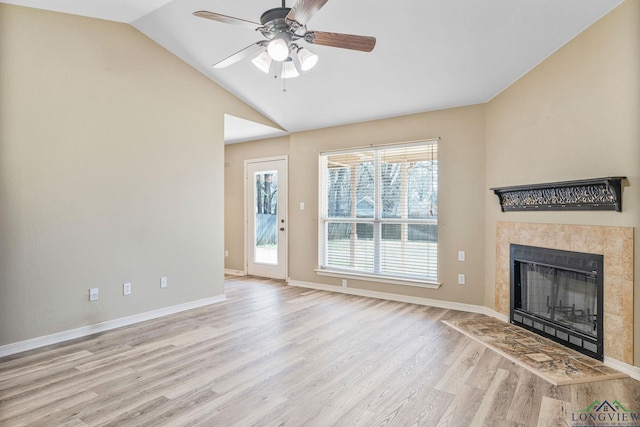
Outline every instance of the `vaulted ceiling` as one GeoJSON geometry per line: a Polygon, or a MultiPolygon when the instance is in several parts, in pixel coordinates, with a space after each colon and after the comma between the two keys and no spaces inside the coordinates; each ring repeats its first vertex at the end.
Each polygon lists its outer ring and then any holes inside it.
{"type": "MultiPolygon", "coordinates": [[[[371,53],[301,43],[320,57],[316,67],[294,79],[275,78],[258,70],[249,58],[222,69],[212,69],[212,64],[263,38],[258,31],[192,16],[193,11],[205,10],[256,22],[265,10],[282,6],[279,0],[50,0],[12,0],[3,2],[128,23],[260,112],[288,133],[427,111],[487,102],[601,17],[623,1],[617,0],[406,0],[397,1],[330,0],[310,20],[307,27],[311,30],[375,36],[378,42],[371,53]]],[[[242,120],[228,119],[229,126],[247,126],[242,120]]],[[[275,132],[257,125],[255,132],[275,132]]],[[[234,138],[252,139],[237,129],[242,134],[234,138]]],[[[293,7],[293,0],[288,0],[286,6],[293,7]]]]}

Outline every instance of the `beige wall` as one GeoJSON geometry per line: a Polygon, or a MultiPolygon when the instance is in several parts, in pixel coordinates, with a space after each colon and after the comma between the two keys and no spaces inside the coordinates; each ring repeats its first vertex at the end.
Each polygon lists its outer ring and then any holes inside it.
{"type": "MultiPolygon", "coordinates": [[[[485,268],[486,280],[485,304],[491,308],[494,302],[496,221],[619,226],[635,227],[635,263],[637,268],[640,251],[640,138],[640,1],[628,0],[565,46],[493,100],[487,105],[486,140],[486,173],[484,191],[486,202],[485,268]],[[486,189],[492,187],[599,177],[625,175],[628,179],[623,190],[623,212],[500,212],[497,197],[486,189]]],[[[640,292],[635,292],[635,337],[640,331],[640,292]]],[[[640,367],[640,338],[635,343],[635,364],[640,367]]],[[[638,267],[635,276],[636,289],[639,282],[638,267]]]]}
{"type": "Polygon", "coordinates": [[[223,113],[228,113],[265,122],[257,113],[128,25],[32,9],[0,4],[0,345],[85,326],[223,293],[223,113]],[[99,287],[100,301],[88,302],[89,287],[99,287]],[[122,283],[132,282],[133,295],[122,297],[122,283]],[[169,288],[160,290],[159,282],[161,276],[168,276],[169,288]]]}
{"type": "Polygon", "coordinates": [[[289,238],[289,276],[294,280],[340,286],[340,279],[320,276],[315,273],[318,260],[317,250],[318,228],[317,220],[318,198],[318,154],[323,151],[346,148],[434,138],[441,137],[438,150],[439,164],[439,274],[442,287],[438,290],[353,280],[349,280],[349,287],[473,304],[483,304],[484,286],[483,268],[484,186],[484,105],[479,105],[400,117],[293,134],[291,136],[289,176],[290,180],[289,198],[291,208],[289,214],[290,233],[289,238]],[[457,284],[457,273],[466,273],[467,284],[463,286],[457,284]],[[465,250],[467,261],[463,263],[457,261],[457,250],[465,250]],[[304,201],[306,208],[303,212],[296,208],[304,201]]]}
{"type": "Polygon", "coordinates": [[[473,304],[482,304],[484,295],[484,247],[482,242],[484,234],[484,105],[479,105],[394,118],[293,134],[289,137],[225,146],[225,173],[226,181],[225,214],[226,246],[230,254],[225,265],[229,269],[244,270],[242,254],[242,238],[244,231],[241,216],[236,213],[243,210],[243,163],[246,159],[284,155],[289,155],[289,275],[292,280],[340,286],[340,279],[316,275],[314,271],[317,267],[318,210],[318,154],[322,151],[376,144],[383,144],[441,137],[439,148],[440,173],[439,180],[439,264],[442,287],[437,290],[353,280],[349,279],[349,287],[473,304]],[[467,282],[465,286],[457,285],[457,273],[466,273],[467,282]],[[467,262],[462,263],[457,261],[457,250],[465,250],[467,262]],[[305,211],[299,211],[300,202],[305,202],[305,211]]]}
{"type": "Polygon", "coordinates": [[[244,244],[244,181],[244,160],[281,156],[289,154],[289,136],[265,140],[225,145],[225,197],[224,201],[225,221],[225,248],[229,254],[225,259],[225,268],[230,270],[245,271],[244,244]]]}

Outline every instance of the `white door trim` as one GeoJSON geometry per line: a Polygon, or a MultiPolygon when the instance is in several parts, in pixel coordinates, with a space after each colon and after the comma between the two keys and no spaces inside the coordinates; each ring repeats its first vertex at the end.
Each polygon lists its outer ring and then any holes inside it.
{"type": "Polygon", "coordinates": [[[253,242],[251,236],[249,236],[248,224],[249,220],[248,215],[248,198],[249,194],[248,179],[248,168],[250,164],[261,163],[275,161],[284,161],[287,178],[286,196],[283,201],[284,206],[279,208],[284,217],[285,221],[284,243],[285,253],[283,262],[284,264],[285,278],[288,278],[288,233],[289,229],[288,210],[288,155],[277,156],[253,159],[248,159],[244,161],[244,236],[244,270],[247,275],[249,271],[249,262],[250,252],[253,248],[253,242]]]}

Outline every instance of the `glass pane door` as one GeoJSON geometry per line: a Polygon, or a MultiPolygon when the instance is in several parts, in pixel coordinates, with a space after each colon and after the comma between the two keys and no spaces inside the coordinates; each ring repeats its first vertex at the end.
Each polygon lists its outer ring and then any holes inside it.
{"type": "Polygon", "coordinates": [[[255,191],[254,212],[255,210],[254,251],[253,262],[258,263],[278,265],[278,174],[277,170],[269,170],[267,171],[259,171],[254,173],[255,191]]]}
{"type": "Polygon", "coordinates": [[[259,160],[249,161],[246,166],[246,210],[247,229],[246,240],[246,250],[247,273],[251,275],[285,280],[287,276],[287,159],[277,160],[259,160]]]}

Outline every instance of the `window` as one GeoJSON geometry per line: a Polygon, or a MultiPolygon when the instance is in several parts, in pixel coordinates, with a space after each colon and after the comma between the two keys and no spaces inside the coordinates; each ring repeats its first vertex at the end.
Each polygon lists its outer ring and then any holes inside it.
{"type": "Polygon", "coordinates": [[[437,143],[433,141],[357,150],[325,153],[320,154],[319,264],[318,274],[337,273],[423,283],[436,283],[438,278],[437,263],[437,236],[438,176],[437,143]]]}

